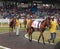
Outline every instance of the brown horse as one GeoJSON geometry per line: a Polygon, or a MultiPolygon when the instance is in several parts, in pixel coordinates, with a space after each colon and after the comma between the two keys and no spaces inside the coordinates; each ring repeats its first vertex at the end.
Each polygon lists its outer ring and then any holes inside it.
{"type": "Polygon", "coordinates": [[[60,15],[57,19],[57,22],[60,27],[60,15]]]}
{"type": "Polygon", "coordinates": [[[27,21],[25,17],[24,20],[24,28],[26,28],[27,21]]]}
{"type": "Polygon", "coordinates": [[[34,21],[35,20],[31,20],[28,24],[27,26],[27,30],[29,37],[29,41],[32,41],[32,33],[37,30],[38,32],[39,30],[40,34],[38,40],[38,44],[40,39],[42,36],[43,42],[45,45],[44,37],[43,33],[46,28],[47,27],[45,26],[50,27],[50,17],[47,17],[46,19],[41,22],[40,28],[35,28],[31,26],[34,21]]]}
{"type": "Polygon", "coordinates": [[[15,28],[16,20],[15,16],[14,18],[10,19],[9,28],[9,36],[11,33],[11,31],[12,33],[15,28]]]}

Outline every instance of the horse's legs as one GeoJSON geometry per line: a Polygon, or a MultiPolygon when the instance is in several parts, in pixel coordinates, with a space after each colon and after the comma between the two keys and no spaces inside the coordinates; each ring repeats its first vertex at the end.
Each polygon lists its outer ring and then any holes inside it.
{"type": "Polygon", "coordinates": [[[41,37],[42,34],[40,32],[40,35],[38,39],[38,44],[41,37]]]}
{"type": "Polygon", "coordinates": [[[33,34],[29,33],[29,41],[32,41],[32,35],[33,34]]]}
{"type": "Polygon", "coordinates": [[[11,36],[12,31],[13,33],[13,28],[9,27],[9,36],[11,36]]]}
{"type": "Polygon", "coordinates": [[[43,32],[42,34],[43,44],[45,44],[43,32]]]}
{"type": "Polygon", "coordinates": [[[41,32],[39,37],[38,40],[38,44],[41,37],[42,37],[44,45],[45,43],[43,33],[44,32],[41,32]]]}
{"type": "Polygon", "coordinates": [[[24,28],[26,28],[26,24],[24,24],[24,28]]]}
{"type": "Polygon", "coordinates": [[[9,26],[9,35],[10,37],[11,28],[9,26]]]}
{"type": "Polygon", "coordinates": [[[31,37],[31,42],[32,40],[32,33],[34,32],[34,28],[32,26],[31,28],[31,35],[30,33],[31,37]]]}
{"type": "Polygon", "coordinates": [[[32,37],[33,29],[31,29],[33,28],[29,29],[29,41],[32,41],[32,37]]]}
{"type": "Polygon", "coordinates": [[[30,42],[30,34],[31,36],[30,32],[31,33],[29,28],[27,28],[27,29],[29,40],[30,42]]]}

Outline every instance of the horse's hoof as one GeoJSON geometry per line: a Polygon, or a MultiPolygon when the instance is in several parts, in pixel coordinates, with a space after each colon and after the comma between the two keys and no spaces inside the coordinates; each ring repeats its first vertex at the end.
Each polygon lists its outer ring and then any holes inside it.
{"type": "Polygon", "coordinates": [[[32,40],[30,40],[28,41],[32,42],[32,40]]]}
{"type": "Polygon", "coordinates": [[[39,42],[38,43],[39,45],[39,42]]]}
{"type": "Polygon", "coordinates": [[[45,45],[45,41],[43,44],[45,45]]]}
{"type": "Polygon", "coordinates": [[[39,45],[39,40],[38,43],[39,45]]]}

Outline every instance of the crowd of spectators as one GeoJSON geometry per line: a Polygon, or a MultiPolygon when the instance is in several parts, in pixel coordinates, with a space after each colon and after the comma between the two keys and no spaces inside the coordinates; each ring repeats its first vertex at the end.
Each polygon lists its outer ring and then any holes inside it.
{"type": "Polygon", "coordinates": [[[13,7],[13,8],[8,7],[10,8],[0,7],[0,18],[5,18],[3,19],[7,18],[11,18],[15,17],[24,18],[24,17],[29,18],[44,18],[48,16],[53,15],[57,17],[58,16],[60,16],[60,9],[57,9],[50,7],[49,8],[45,6],[43,6],[39,8],[37,8],[37,6],[33,8],[32,5],[31,7],[25,8],[19,7],[21,8],[17,7],[13,7]],[[34,10],[35,10],[35,11],[34,12],[34,10]]]}

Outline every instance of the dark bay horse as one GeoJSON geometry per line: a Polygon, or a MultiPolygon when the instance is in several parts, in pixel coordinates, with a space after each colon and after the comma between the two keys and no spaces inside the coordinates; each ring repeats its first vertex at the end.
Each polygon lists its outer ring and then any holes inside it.
{"type": "Polygon", "coordinates": [[[38,44],[40,39],[42,36],[43,42],[45,45],[44,37],[43,33],[46,28],[47,27],[45,26],[50,27],[50,17],[47,17],[46,19],[41,22],[40,28],[35,28],[31,26],[34,21],[35,20],[32,20],[28,23],[27,28],[28,35],[29,37],[29,41],[32,41],[32,33],[37,30],[38,32],[39,30],[40,34],[38,40],[38,44]]]}
{"type": "Polygon", "coordinates": [[[10,19],[9,28],[9,36],[11,33],[11,31],[12,33],[15,28],[16,22],[16,18],[15,17],[10,19]]]}
{"type": "Polygon", "coordinates": [[[57,22],[60,28],[60,15],[57,19],[57,22]]]}
{"type": "Polygon", "coordinates": [[[26,28],[27,22],[26,18],[24,18],[24,28],[26,28]]]}

